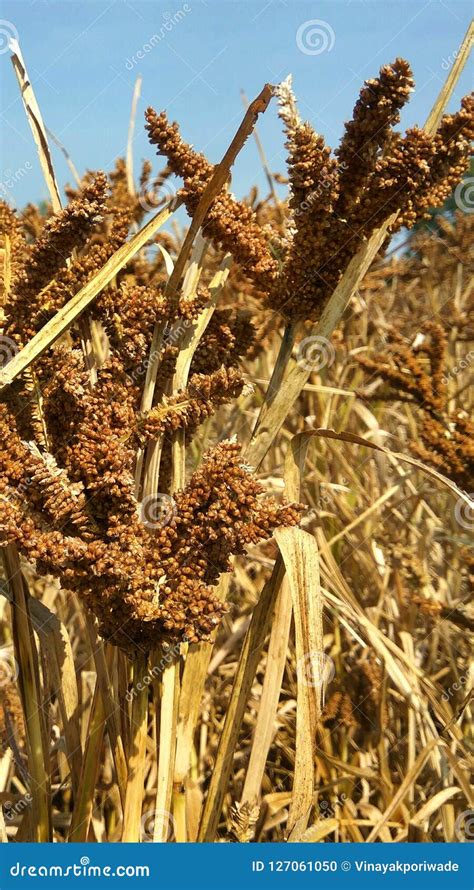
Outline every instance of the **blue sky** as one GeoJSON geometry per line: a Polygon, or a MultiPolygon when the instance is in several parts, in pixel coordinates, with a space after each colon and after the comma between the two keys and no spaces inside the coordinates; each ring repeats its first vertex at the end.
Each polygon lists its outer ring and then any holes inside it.
{"type": "MultiPolygon", "coordinates": [[[[134,149],[136,170],[142,157],[155,158],[155,171],[163,165],[148,142],[142,125],[144,109],[149,105],[165,110],[180,123],[183,136],[216,162],[222,157],[243,115],[241,88],[252,99],[267,81],[276,82],[291,72],[302,115],[335,147],[345,120],[349,117],[363,79],[376,75],[380,66],[401,54],[412,63],[417,87],[401,121],[404,126],[423,123],[437,95],[469,23],[473,5],[463,0],[329,0],[311,3],[286,0],[126,0],[3,0],[0,27],[1,103],[2,109],[1,182],[7,182],[12,203],[19,207],[47,196],[23,107],[3,35],[17,32],[46,125],[62,140],[80,172],[88,169],[110,169],[116,157],[124,154],[132,94],[137,74],[143,78],[134,149]]],[[[233,191],[242,196],[256,181],[265,191],[265,182],[253,139],[238,158],[233,177],[233,191]]],[[[280,127],[273,104],[260,121],[259,128],[272,171],[283,171],[285,155],[280,127]]],[[[53,146],[54,162],[61,187],[72,178],[61,153],[53,146]]],[[[472,64],[462,76],[450,108],[458,107],[460,97],[472,87],[472,64]]]]}

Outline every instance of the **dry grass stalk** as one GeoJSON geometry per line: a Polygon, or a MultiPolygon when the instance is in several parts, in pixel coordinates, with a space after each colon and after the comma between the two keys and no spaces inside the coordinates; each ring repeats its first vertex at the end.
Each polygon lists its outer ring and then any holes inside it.
{"type": "Polygon", "coordinates": [[[41,113],[26,67],[19,44],[13,39],[10,46],[12,53],[11,59],[18,82],[25,110],[37,148],[40,163],[49,193],[54,213],[60,211],[62,206],[48,142],[47,136],[41,113]]]}
{"type": "Polygon", "coordinates": [[[73,654],[67,630],[54,613],[49,610],[43,603],[31,596],[28,602],[32,625],[37,634],[51,673],[54,692],[57,698],[62,720],[62,726],[73,789],[77,793],[79,789],[78,781],[81,771],[82,749],[77,720],[79,701],[73,654]]]}
{"type": "Polygon", "coordinates": [[[135,190],[133,170],[133,139],[135,127],[136,114],[138,102],[141,94],[142,77],[139,75],[136,80],[132,100],[129,125],[127,142],[126,159],[127,184],[129,195],[135,196],[135,190]]]}
{"type": "Polygon", "coordinates": [[[49,755],[42,703],[42,696],[39,672],[39,662],[28,603],[29,596],[15,548],[8,546],[2,550],[5,577],[11,591],[12,629],[16,662],[21,668],[19,672],[19,685],[23,711],[25,717],[26,737],[28,748],[28,765],[31,778],[32,812],[34,839],[38,842],[49,842],[52,838],[52,823],[51,808],[49,755]]]}
{"type": "MultiPolygon", "coordinates": [[[[465,766],[469,697],[442,696],[443,684],[461,682],[457,647],[465,647],[471,620],[463,608],[463,587],[474,565],[458,528],[445,531],[449,563],[442,567],[434,527],[454,494],[457,513],[473,506],[453,476],[405,454],[404,445],[417,434],[411,406],[405,401],[371,411],[358,399],[362,371],[353,358],[384,330],[386,299],[412,306],[442,309],[439,288],[455,291],[455,320],[464,339],[447,343],[452,367],[471,336],[467,310],[471,293],[461,264],[468,227],[460,219],[439,229],[450,246],[442,264],[426,250],[427,260],[383,261],[367,276],[368,269],[396,223],[414,220],[431,195],[443,195],[462,171],[469,102],[452,119],[441,114],[466,58],[466,44],[424,129],[393,143],[409,153],[413,140],[439,164],[434,192],[421,181],[408,202],[379,204],[386,172],[400,159],[385,140],[411,78],[403,59],[383,69],[373,91],[393,102],[393,116],[367,150],[367,168],[352,180],[354,195],[335,193],[344,180],[320,137],[300,121],[289,83],[278,90],[289,141],[291,193],[289,208],[275,201],[275,180],[265,168],[273,200],[239,202],[225,190],[231,166],[273,93],[268,85],[250,107],[222,162],[215,167],[184,143],[163,115],[148,112],[150,134],[185,184],[179,197],[127,240],[143,221],[129,153],[107,180],[87,178],[66,209],[45,223],[33,209],[24,215],[29,247],[11,212],[1,215],[7,328],[21,339],[20,350],[1,374],[6,411],[24,405],[29,428],[15,411],[2,417],[10,449],[2,453],[2,501],[9,520],[5,541],[16,573],[8,569],[17,606],[22,596],[27,609],[14,611],[13,630],[17,654],[28,682],[20,690],[28,725],[26,739],[11,687],[0,698],[9,753],[1,765],[1,782],[22,781],[26,746],[34,782],[33,811],[2,830],[5,836],[26,839],[199,841],[282,839],[293,841],[452,838],[470,792],[465,766]],[[307,319],[319,319],[309,333],[334,343],[335,363],[317,378],[302,363],[291,366],[293,347],[306,332],[303,315],[286,326],[277,356],[261,296],[274,305],[297,269],[299,231],[321,241],[317,214],[298,219],[296,199],[321,173],[321,162],[334,186],[331,202],[351,204],[364,224],[354,245],[340,244],[333,277],[316,289],[307,319]],[[265,500],[247,465],[271,467],[261,475],[269,492],[277,487],[286,449],[286,497],[310,503],[302,531],[292,529],[301,511],[265,500]],[[297,668],[310,652],[329,653],[334,675],[322,710],[317,686],[307,685],[297,668]],[[94,379],[85,373],[74,323],[88,306],[95,319],[94,379]],[[177,515],[148,529],[142,520],[145,502],[162,494],[174,501],[177,515]],[[34,716],[48,688],[52,693],[47,715],[64,736],[66,757],[51,750],[47,733],[34,716]],[[54,406],[65,392],[76,407],[70,416],[73,446],[61,437],[54,406]],[[160,231],[182,200],[193,217],[187,235],[160,231]],[[40,571],[22,564],[36,597],[29,608],[11,536],[40,571]],[[55,238],[67,246],[68,258],[50,275],[45,262],[55,238]],[[10,317],[27,281],[37,315],[10,317]],[[99,208],[88,233],[70,224],[78,207],[99,208]],[[354,466],[345,445],[369,446],[373,459],[354,466]],[[381,444],[394,425],[406,438],[398,451],[381,444]],[[293,407],[297,401],[303,416],[323,427],[304,433],[293,407]],[[71,586],[90,610],[87,619],[71,607],[71,586]],[[86,552],[92,559],[94,583],[85,587],[82,560],[86,552]],[[42,614],[48,623],[39,630],[43,672],[32,633],[42,614]],[[457,121],[462,131],[457,156],[447,134],[457,121]],[[26,512],[14,497],[27,472],[26,512]],[[260,542],[274,531],[284,557],[260,542]],[[230,436],[251,437],[243,458],[230,436]],[[52,571],[61,578],[61,590],[38,577],[52,571]],[[430,545],[440,580],[426,573],[430,545]],[[429,623],[430,646],[422,649],[421,622],[429,623]],[[128,656],[99,641],[98,632],[122,646],[128,656]],[[242,387],[241,362],[256,389],[242,387]],[[248,305],[261,332],[254,343],[248,305]],[[146,821],[150,799],[156,811],[152,828],[146,821]],[[79,686],[73,672],[80,659],[84,665],[79,686]],[[73,427],[83,410],[88,414],[82,428],[73,427]],[[157,745],[147,736],[154,717],[157,745]],[[420,489],[425,475],[437,488],[420,489]],[[360,295],[370,293],[371,313],[360,295]],[[355,313],[342,317],[350,300],[355,313]],[[364,222],[363,206],[375,212],[364,222]],[[23,374],[34,363],[34,379],[23,374]]],[[[349,155],[364,104],[361,98],[338,153],[349,155]]],[[[466,384],[447,364],[449,397],[454,411],[466,384]]],[[[364,398],[378,395],[372,381],[364,380],[364,398]]],[[[82,345],[89,358],[92,338],[86,329],[82,345]]],[[[131,115],[129,146],[138,96],[137,85],[131,115]]],[[[33,97],[26,106],[34,124],[33,97]]]]}
{"type": "Polygon", "coordinates": [[[272,613],[275,601],[284,576],[283,560],[277,558],[270,578],[261,592],[260,598],[254,610],[251,624],[245,638],[233,685],[232,696],[226,714],[226,718],[220,739],[218,752],[215,760],[213,773],[204,807],[197,841],[204,842],[212,841],[216,834],[225,793],[232,766],[232,756],[238,738],[240,726],[242,721],[255,674],[268,631],[269,617],[272,613]]]}
{"type": "MultiPolygon", "coordinates": [[[[139,690],[133,701],[131,719],[131,746],[128,764],[128,779],[126,789],[122,842],[137,842],[141,841],[142,795],[146,758],[146,747],[148,724],[148,689],[145,685],[144,690],[139,690]]],[[[134,662],[134,671],[133,680],[135,684],[140,683],[146,674],[147,666],[147,656],[138,656],[134,662]]]]}
{"type": "Polygon", "coordinates": [[[128,242],[118,249],[102,268],[64,308],[60,310],[24,348],[17,353],[8,365],[7,369],[0,372],[0,388],[9,385],[49,348],[74,323],[97,296],[126,264],[153,236],[179,206],[179,202],[174,200],[164,209],[158,213],[128,242]]]}
{"type": "MultiPolygon", "coordinates": [[[[288,411],[294,404],[311,373],[310,369],[302,363],[293,367],[282,380],[281,385],[266,411],[262,410],[252,434],[252,438],[246,450],[246,458],[252,466],[259,467],[286,418],[288,411]]],[[[361,249],[359,253],[354,257],[323,311],[320,321],[314,328],[314,335],[329,341],[333,332],[349,302],[386,238],[387,232],[396,216],[391,216],[361,249]]]]}
{"type": "Polygon", "coordinates": [[[291,833],[297,824],[300,831],[305,830],[312,804],[314,790],[313,768],[317,727],[321,714],[321,702],[326,681],[324,674],[324,650],[322,616],[322,599],[321,594],[318,550],[314,538],[299,529],[283,529],[275,531],[275,537],[282,555],[292,597],[295,626],[295,639],[298,681],[295,769],[292,801],[286,829],[291,833]]]}

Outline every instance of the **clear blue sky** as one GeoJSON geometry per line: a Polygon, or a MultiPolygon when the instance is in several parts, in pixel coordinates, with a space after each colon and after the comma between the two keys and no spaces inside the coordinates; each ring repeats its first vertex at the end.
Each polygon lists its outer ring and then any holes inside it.
{"type": "MultiPolygon", "coordinates": [[[[150,104],[179,121],[184,137],[216,162],[222,156],[242,117],[241,89],[254,98],[266,81],[276,82],[291,72],[302,112],[334,147],[351,110],[363,79],[376,75],[380,66],[400,55],[412,62],[417,86],[402,120],[403,126],[422,124],[440,88],[469,23],[473,3],[462,0],[335,0],[309,3],[296,0],[155,0],[2,0],[0,36],[16,29],[45,122],[66,146],[80,172],[89,169],[110,169],[116,157],[124,154],[133,86],[138,73],[144,77],[134,145],[136,168],[143,157],[155,158],[155,170],[161,166],[146,138],[142,125],[144,109],[150,104]]],[[[16,179],[9,191],[15,206],[47,197],[4,39],[0,46],[2,123],[0,181],[16,179]]],[[[272,171],[285,169],[283,142],[275,108],[271,106],[259,126],[272,171]]],[[[265,187],[253,139],[238,158],[233,178],[233,191],[242,196],[255,181],[265,187]]],[[[62,154],[52,147],[60,187],[72,179],[62,154]]],[[[464,72],[450,108],[458,107],[460,97],[472,87],[472,66],[464,72]]]]}

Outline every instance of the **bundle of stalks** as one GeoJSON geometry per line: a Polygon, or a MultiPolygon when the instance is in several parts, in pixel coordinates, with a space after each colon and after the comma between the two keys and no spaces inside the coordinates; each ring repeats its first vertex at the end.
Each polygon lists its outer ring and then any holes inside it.
{"type": "MultiPolygon", "coordinates": [[[[469,702],[466,662],[472,619],[465,604],[473,560],[465,537],[473,462],[464,397],[469,361],[458,370],[460,341],[467,350],[471,333],[464,249],[469,223],[460,215],[443,224],[435,239],[417,233],[405,258],[380,260],[379,251],[401,226],[411,226],[450,193],[466,170],[473,125],[471,97],[452,115],[443,114],[460,69],[452,71],[424,130],[394,131],[413,84],[409,64],[399,58],[364,85],[335,154],[308,123],[301,122],[290,82],[266,88],[249,106],[223,160],[215,165],[185,143],[164,112],[146,111],[148,134],[167,164],[156,177],[146,161],[135,187],[129,157],[108,174],[89,170],[61,207],[45,130],[39,141],[52,204],[43,217],[32,204],[22,216],[4,204],[0,208],[2,279],[0,499],[0,540],[4,565],[2,625],[5,683],[0,676],[1,791],[24,804],[5,808],[5,840],[106,841],[461,840],[471,797],[467,775],[469,702]],[[289,198],[236,199],[229,190],[230,167],[276,93],[287,142],[289,198]],[[326,345],[327,362],[293,359],[297,337],[326,345]],[[407,311],[383,356],[377,347],[389,328],[388,300],[407,311]],[[455,308],[460,338],[448,337],[428,316],[437,309],[442,319],[455,308]],[[191,218],[188,230],[160,231],[182,202],[191,218]],[[184,180],[175,199],[161,207],[160,190],[170,173],[184,180]],[[406,340],[410,301],[418,306],[419,337],[406,340]],[[149,194],[157,196],[158,211],[145,223],[149,194]],[[442,239],[450,246],[442,264],[436,260],[442,239]],[[382,447],[388,436],[396,436],[399,448],[382,447]],[[381,376],[392,388],[383,394],[377,382],[381,376]]],[[[36,139],[41,120],[29,81],[25,104],[36,139]]],[[[24,60],[16,69],[24,91],[27,75],[24,60]]]]}

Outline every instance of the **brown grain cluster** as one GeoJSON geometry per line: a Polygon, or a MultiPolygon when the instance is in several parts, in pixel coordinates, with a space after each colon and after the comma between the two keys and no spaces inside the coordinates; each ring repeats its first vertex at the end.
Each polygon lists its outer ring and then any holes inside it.
{"type": "MultiPolygon", "coordinates": [[[[255,282],[259,289],[265,292],[270,289],[277,276],[278,264],[272,256],[266,234],[258,224],[254,213],[251,208],[225,191],[214,200],[208,212],[203,229],[205,235],[231,253],[236,261],[243,266],[247,273],[255,282]]],[[[158,114],[150,107],[146,113],[147,127],[150,143],[158,145],[160,154],[165,155],[173,173],[183,179],[184,185],[182,192],[188,212],[192,216],[213,173],[214,168],[201,153],[197,152],[181,138],[177,124],[169,122],[165,112],[158,114]]]]}
{"type": "MultiPolygon", "coordinates": [[[[474,136],[474,100],[470,96],[463,98],[459,113],[444,116],[434,137],[415,126],[403,135],[393,130],[414,85],[410,66],[404,59],[398,58],[390,65],[383,66],[378,77],[365,82],[339,146],[334,154],[309,123],[300,121],[290,84],[286,82],[277,89],[287,139],[290,192],[289,208],[290,214],[285,239],[268,225],[261,226],[253,209],[224,192],[214,200],[206,218],[205,232],[215,243],[230,251],[259,291],[265,294],[266,305],[289,319],[316,320],[354,255],[375,230],[395,213],[397,217],[391,228],[392,233],[403,226],[411,227],[426,214],[427,208],[441,204],[468,167],[471,140],[474,136]]],[[[146,114],[150,141],[165,155],[172,171],[184,181],[182,192],[188,211],[192,214],[214,169],[204,156],[182,140],[176,123],[170,123],[165,113],[158,114],[150,107],[146,114]]]]}
{"type": "Polygon", "coordinates": [[[451,374],[446,361],[447,334],[441,324],[427,321],[423,327],[423,335],[420,343],[409,345],[397,331],[392,331],[385,351],[372,357],[356,356],[359,362],[365,370],[381,378],[385,385],[383,389],[377,391],[375,398],[410,402],[417,406],[416,420],[420,441],[413,441],[409,444],[413,452],[425,462],[451,479],[463,490],[472,491],[474,487],[474,424],[467,414],[461,411],[449,412],[447,383],[451,374]]]}
{"type": "MultiPolygon", "coordinates": [[[[34,369],[3,392],[0,407],[0,546],[13,542],[39,575],[57,577],[65,590],[76,592],[97,619],[103,637],[133,653],[137,644],[150,649],[162,639],[196,641],[209,638],[226,608],[212,589],[234,554],[242,553],[246,546],[271,536],[274,527],[298,522],[299,509],[262,498],[263,489],[241,462],[239,445],[225,441],[210,451],[182,491],[170,496],[168,486],[170,443],[177,430],[184,427],[189,445],[200,424],[242,391],[243,379],[238,363],[253,341],[253,328],[247,313],[237,310],[216,310],[191,364],[188,383],[181,392],[170,388],[181,340],[210,299],[208,288],[201,285],[191,299],[168,303],[160,262],[140,255],[100,294],[91,311],[96,334],[106,346],[92,381],[76,329],[35,362],[34,369]],[[138,452],[149,440],[163,437],[162,491],[145,498],[135,477],[138,452]],[[155,325],[164,328],[164,346],[158,358],[157,386],[152,410],[141,412],[142,394],[155,325]]],[[[94,274],[125,239],[135,213],[124,192],[124,169],[117,167],[110,188],[103,174],[89,177],[64,211],[44,222],[37,240],[27,246],[19,225],[12,227],[11,291],[5,307],[5,333],[23,345],[94,274]]],[[[11,212],[3,212],[8,226],[11,212]]]]}
{"type": "Polygon", "coordinates": [[[163,637],[194,642],[207,638],[226,609],[212,590],[221,573],[228,570],[230,557],[271,534],[275,526],[297,523],[300,511],[295,506],[280,506],[270,499],[261,500],[262,488],[240,461],[240,446],[226,441],[210,451],[183,491],[173,497],[161,494],[145,499],[141,507],[135,499],[132,470],[135,451],[123,439],[123,431],[134,420],[125,383],[114,366],[101,371],[94,391],[84,391],[79,370],[63,360],[60,389],[65,393],[62,405],[57,406],[58,388],[53,399],[55,414],[45,413],[65,469],[60,469],[52,459],[23,442],[15,433],[15,421],[4,405],[1,417],[0,494],[2,501],[1,543],[14,542],[29,560],[35,561],[38,573],[56,576],[66,590],[76,591],[98,619],[101,635],[131,652],[137,643],[149,649],[163,637]],[[67,437],[54,423],[65,410],[67,437]]]}
{"type": "MultiPolygon", "coordinates": [[[[239,446],[225,440],[210,451],[182,491],[170,493],[172,443],[181,429],[189,446],[201,424],[240,395],[245,381],[239,363],[256,348],[254,318],[241,297],[294,319],[316,319],[357,249],[390,214],[398,212],[397,224],[411,225],[433,200],[442,200],[463,173],[472,126],[472,100],[464,99],[460,113],[444,117],[434,138],[415,128],[402,137],[393,130],[413,84],[409,65],[399,58],[364,86],[335,155],[311,126],[300,120],[289,83],[279,89],[280,113],[287,135],[290,196],[286,224],[282,205],[271,212],[254,194],[246,204],[224,190],[212,203],[202,229],[213,245],[203,281],[188,299],[169,300],[162,251],[140,251],[93,302],[88,320],[96,365],[92,376],[83,351],[84,331],[74,327],[3,394],[0,415],[0,494],[3,510],[0,526],[0,544],[15,543],[40,574],[56,576],[65,589],[77,592],[97,618],[103,636],[128,649],[141,641],[153,646],[161,636],[194,641],[207,638],[225,610],[213,588],[234,554],[272,534],[274,527],[297,523],[300,509],[263,499],[261,486],[241,462],[239,446]],[[173,381],[177,359],[187,331],[211,299],[208,288],[221,248],[232,253],[241,270],[230,274],[230,305],[215,309],[191,362],[187,383],[176,392],[173,381]],[[162,460],[158,489],[151,499],[143,496],[143,475],[137,472],[137,457],[152,441],[161,443],[162,460]],[[151,360],[158,365],[152,408],[142,411],[143,388],[151,360]],[[150,356],[155,330],[162,333],[159,355],[150,356]]],[[[150,140],[166,158],[166,168],[153,179],[150,163],[143,164],[137,194],[130,190],[126,164],[119,159],[109,177],[88,171],[80,188],[68,191],[70,202],[59,214],[26,212],[23,223],[4,205],[0,205],[1,248],[9,253],[8,280],[4,280],[5,318],[3,334],[21,347],[92,278],[141,221],[152,193],[160,204],[162,187],[170,173],[183,179],[182,197],[191,216],[216,168],[181,139],[177,125],[148,108],[147,124],[150,140]]],[[[378,370],[401,397],[414,400],[424,411],[417,453],[468,489],[472,473],[471,425],[466,417],[447,413],[443,332],[432,324],[421,344],[412,349],[395,334],[390,358],[365,359],[367,370],[378,370]]],[[[154,240],[175,255],[180,238],[161,235],[154,240]]],[[[266,315],[258,337],[261,347],[273,321],[266,315]]]]}
{"type": "Polygon", "coordinates": [[[91,183],[86,185],[78,197],[69,203],[64,210],[48,219],[26,258],[22,270],[17,274],[5,307],[7,321],[4,334],[16,340],[21,344],[34,335],[39,326],[47,321],[47,315],[41,320],[43,309],[47,310],[48,300],[43,291],[66,265],[74,252],[85,245],[104,212],[107,188],[107,180],[104,174],[98,174],[91,183]]]}
{"type": "MultiPolygon", "coordinates": [[[[15,681],[5,677],[1,677],[0,688],[0,751],[5,753],[8,749],[12,750],[18,767],[21,774],[25,770],[26,740],[24,718],[20,698],[15,681]]],[[[8,810],[4,814],[8,819],[8,810]]]]}
{"type": "MultiPolygon", "coordinates": [[[[413,81],[408,62],[398,58],[392,65],[383,67],[378,78],[366,81],[338,148],[333,156],[321,137],[292,114],[282,114],[286,127],[291,196],[292,226],[282,272],[268,298],[269,304],[289,318],[317,319],[352,258],[371,234],[395,213],[397,217],[391,228],[392,233],[403,226],[410,227],[426,214],[427,208],[441,204],[468,167],[471,141],[474,134],[473,98],[463,98],[461,109],[457,114],[444,117],[434,138],[415,127],[402,136],[393,129],[413,87],[413,81]]],[[[286,107],[289,94],[286,90],[281,101],[286,107]]]]}
{"type": "Polygon", "coordinates": [[[243,389],[244,381],[241,373],[236,367],[227,368],[223,366],[217,370],[207,374],[193,374],[186,389],[169,397],[164,396],[160,404],[148,412],[139,423],[139,431],[146,439],[154,439],[163,433],[175,431],[181,428],[188,430],[195,430],[197,426],[217,411],[220,406],[238,397],[243,389]]]}

